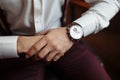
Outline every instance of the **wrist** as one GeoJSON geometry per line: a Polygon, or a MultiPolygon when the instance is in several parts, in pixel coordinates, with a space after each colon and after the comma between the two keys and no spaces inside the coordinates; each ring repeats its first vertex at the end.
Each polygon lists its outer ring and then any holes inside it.
{"type": "Polygon", "coordinates": [[[83,35],[83,31],[81,26],[80,25],[76,23],[71,23],[73,24],[69,24],[67,27],[67,32],[68,36],[71,41],[77,41],[81,39],[83,35]]]}
{"type": "Polygon", "coordinates": [[[25,37],[21,36],[19,36],[17,42],[17,53],[20,54],[24,52],[25,52],[23,47],[23,43],[22,42],[25,37]]]}

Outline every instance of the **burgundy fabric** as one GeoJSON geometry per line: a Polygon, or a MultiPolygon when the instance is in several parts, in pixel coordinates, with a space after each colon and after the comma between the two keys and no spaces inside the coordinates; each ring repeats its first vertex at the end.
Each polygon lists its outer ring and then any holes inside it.
{"type": "Polygon", "coordinates": [[[44,64],[42,64],[42,63],[29,60],[14,59],[10,59],[6,60],[5,61],[3,60],[0,64],[0,80],[44,80],[44,72],[45,68],[44,70],[44,64]]]}
{"type": "Polygon", "coordinates": [[[4,62],[4,61],[0,63],[0,80],[44,80],[45,73],[45,69],[47,65],[48,67],[48,68],[60,77],[60,80],[110,80],[110,78],[104,69],[100,64],[100,63],[93,54],[86,46],[85,44],[80,41],[76,43],[75,43],[71,49],[65,53],[65,54],[60,60],[56,62],[52,62],[47,64],[42,61],[34,62],[36,61],[26,60],[18,60],[10,59],[6,62],[4,62]]]}
{"type": "Polygon", "coordinates": [[[100,63],[96,58],[94,55],[87,47],[84,43],[79,41],[80,42],[75,43],[73,47],[64,55],[65,56],[61,58],[58,62],[54,63],[53,69],[57,69],[54,71],[58,71],[56,73],[59,75],[61,75],[62,79],[67,80],[111,80],[110,78],[103,67],[102,67],[100,63]]]}

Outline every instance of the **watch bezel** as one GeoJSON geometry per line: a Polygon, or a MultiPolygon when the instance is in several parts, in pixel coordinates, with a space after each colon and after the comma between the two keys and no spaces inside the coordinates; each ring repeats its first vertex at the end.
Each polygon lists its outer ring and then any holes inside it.
{"type": "Polygon", "coordinates": [[[69,32],[71,37],[76,40],[80,39],[82,36],[82,28],[81,27],[77,25],[73,25],[70,29],[69,32]]]}
{"type": "Polygon", "coordinates": [[[76,23],[72,23],[72,24],[67,26],[68,34],[69,39],[72,41],[77,41],[81,39],[83,35],[83,31],[81,26],[76,23]],[[80,32],[80,37],[79,38],[75,38],[75,37],[71,35],[71,31],[74,26],[75,28],[75,26],[79,27],[81,34],[80,32]]]}

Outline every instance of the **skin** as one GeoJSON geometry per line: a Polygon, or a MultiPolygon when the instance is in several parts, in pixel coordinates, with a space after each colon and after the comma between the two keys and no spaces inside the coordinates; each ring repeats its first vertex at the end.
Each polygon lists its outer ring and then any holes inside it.
{"type": "Polygon", "coordinates": [[[28,59],[34,56],[35,61],[36,60],[39,60],[44,58],[48,61],[56,61],[60,59],[65,53],[65,52],[69,50],[73,44],[73,42],[69,40],[67,33],[66,27],[61,27],[63,28],[58,28],[49,30],[41,33],[35,36],[29,36],[31,37],[26,36],[22,37],[24,36],[20,36],[18,39],[18,43],[17,41],[18,47],[18,54],[21,54],[23,51],[25,54],[27,59],[28,59]]]}

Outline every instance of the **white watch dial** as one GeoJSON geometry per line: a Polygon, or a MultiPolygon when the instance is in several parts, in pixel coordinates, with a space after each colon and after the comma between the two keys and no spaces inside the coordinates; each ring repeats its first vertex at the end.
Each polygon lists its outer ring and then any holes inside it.
{"type": "Polygon", "coordinates": [[[80,39],[82,37],[83,33],[82,28],[80,26],[76,25],[75,25],[71,27],[70,30],[70,36],[74,39],[80,39]]]}

